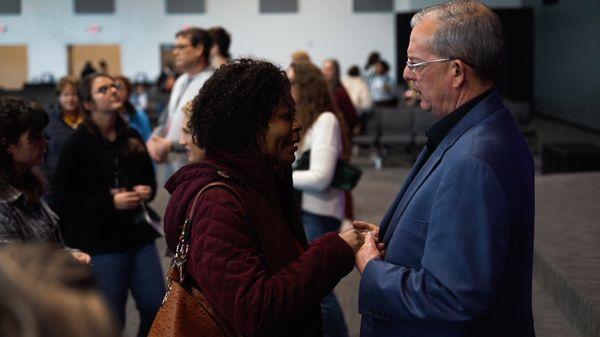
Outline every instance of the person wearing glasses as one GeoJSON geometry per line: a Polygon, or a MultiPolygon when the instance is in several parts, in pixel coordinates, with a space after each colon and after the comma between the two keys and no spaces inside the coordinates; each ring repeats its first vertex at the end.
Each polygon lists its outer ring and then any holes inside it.
{"type": "Polygon", "coordinates": [[[427,130],[428,141],[399,193],[378,226],[364,222],[354,222],[355,228],[370,229],[378,233],[378,243],[385,245],[385,252],[377,249],[375,237],[368,235],[356,258],[357,268],[361,274],[359,297],[359,309],[362,316],[361,337],[378,336],[534,336],[531,289],[534,218],[534,169],[532,157],[518,127],[495,87],[494,78],[499,68],[503,50],[502,26],[498,16],[486,6],[473,0],[447,2],[427,8],[414,15],[411,21],[412,30],[407,51],[408,61],[403,73],[404,79],[411,82],[424,108],[440,119],[427,130]]]}
{"type": "Polygon", "coordinates": [[[84,121],[66,141],[59,160],[54,178],[56,192],[57,210],[61,218],[61,227],[67,245],[90,253],[92,268],[109,306],[122,330],[125,322],[125,307],[130,289],[140,315],[139,336],[146,336],[161,303],[165,290],[161,265],[154,240],[160,235],[143,219],[144,203],[151,201],[155,195],[156,185],[153,164],[140,134],[128,126],[117,112],[122,104],[118,97],[115,81],[109,75],[96,73],[85,78],[80,82],[79,93],[84,109],[84,121]]]}
{"type": "Polygon", "coordinates": [[[181,167],[187,163],[186,159],[185,150],[178,145],[181,133],[184,116],[182,108],[197,95],[205,82],[212,74],[214,70],[210,65],[210,53],[213,42],[209,31],[196,27],[190,27],[176,33],[176,41],[173,51],[175,65],[182,75],[178,77],[173,86],[167,109],[160,118],[159,124],[154,130],[147,144],[148,151],[153,160],[158,163],[164,163],[164,174],[165,180],[181,167]]]}

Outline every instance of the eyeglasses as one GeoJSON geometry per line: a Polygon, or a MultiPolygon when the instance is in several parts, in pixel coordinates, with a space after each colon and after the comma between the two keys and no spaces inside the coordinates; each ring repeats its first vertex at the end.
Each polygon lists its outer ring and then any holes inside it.
{"type": "Polygon", "coordinates": [[[99,87],[96,91],[96,93],[105,94],[112,88],[119,89],[117,85],[115,84],[109,84],[111,85],[106,85],[99,87]]]}
{"type": "Polygon", "coordinates": [[[438,59],[429,61],[425,61],[421,62],[413,63],[409,61],[406,62],[406,65],[410,71],[415,72],[416,72],[417,69],[426,65],[434,63],[445,62],[454,60],[454,58],[441,58],[443,59],[438,59]]]}

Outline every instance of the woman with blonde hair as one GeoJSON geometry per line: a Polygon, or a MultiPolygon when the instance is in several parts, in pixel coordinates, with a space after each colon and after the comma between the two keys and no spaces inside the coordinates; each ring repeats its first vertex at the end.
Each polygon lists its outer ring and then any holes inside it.
{"type": "MultiPolygon", "coordinates": [[[[346,136],[344,120],[333,102],[321,70],[313,64],[305,62],[301,63],[293,63],[288,70],[288,77],[292,85],[292,95],[295,101],[298,119],[303,126],[297,159],[310,150],[309,170],[297,170],[293,172],[293,184],[295,189],[302,192],[301,203],[303,225],[309,242],[329,233],[338,231],[345,214],[345,198],[344,191],[330,186],[334,176],[337,160],[349,153],[349,142],[346,136]]],[[[322,299],[321,306],[323,317],[323,324],[324,336],[347,336],[348,332],[340,306],[334,294],[330,292],[322,299]]]]}

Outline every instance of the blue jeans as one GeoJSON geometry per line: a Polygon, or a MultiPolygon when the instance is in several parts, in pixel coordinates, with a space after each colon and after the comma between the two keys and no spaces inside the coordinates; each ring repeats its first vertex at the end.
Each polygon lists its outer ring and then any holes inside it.
{"type": "MultiPolygon", "coordinates": [[[[321,302],[321,306],[323,326],[323,337],[348,337],[348,332],[344,316],[338,301],[333,291],[324,296],[321,302]]],[[[338,231],[341,223],[339,219],[331,217],[318,215],[304,211],[302,214],[304,227],[309,243],[321,236],[330,232],[338,231]]]]}
{"type": "Polygon", "coordinates": [[[128,294],[130,288],[140,315],[140,324],[138,332],[138,337],[146,336],[159,309],[165,292],[165,286],[161,264],[155,244],[151,242],[139,248],[126,252],[99,254],[92,256],[92,269],[99,282],[100,288],[106,299],[109,307],[116,317],[121,331],[125,326],[125,311],[128,294]]]}

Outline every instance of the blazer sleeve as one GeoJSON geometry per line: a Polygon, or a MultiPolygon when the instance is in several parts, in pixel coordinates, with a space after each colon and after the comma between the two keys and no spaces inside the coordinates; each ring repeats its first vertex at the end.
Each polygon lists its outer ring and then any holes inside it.
{"type": "Polygon", "coordinates": [[[217,188],[206,191],[200,198],[197,214],[208,215],[196,217],[193,222],[190,268],[190,273],[211,304],[239,332],[244,335],[267,335],[275,325],[279,326],[295,319],[313,303],[317,304],[326,293],[332,290],[336,283],[352,269],[354,260],[352,249],[335,233],[326,235],[314,242],[298,259],[272,275],[268,274],[262,263],[254,234],[247,221],[248,217],[239,201],[227,191],[217,188]]]}
{"type": "Polygon", "coordinates": [[[484,162],[475,158],[464,158],[450,167],[436,191],[426,237],[421,267],[417,269],[390,263],[383,260],[372,260],[367,265],[361,279],[359,293],[359,309],[362,314],[381,319],[412,321],[467,321],[484,314],[493,304],[504,277],[504,265],[508,257],[510,242],[510,217],[506,196],[494,171],[484,162]]]}

